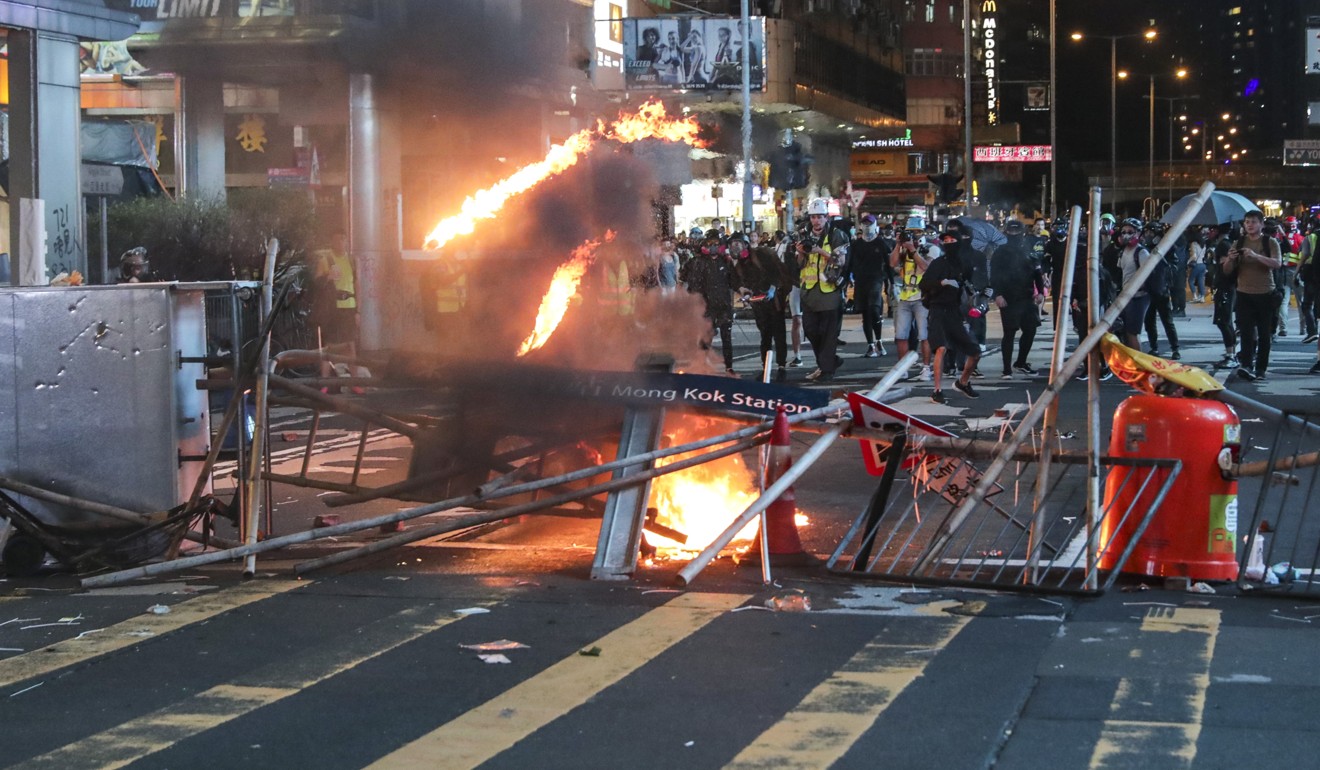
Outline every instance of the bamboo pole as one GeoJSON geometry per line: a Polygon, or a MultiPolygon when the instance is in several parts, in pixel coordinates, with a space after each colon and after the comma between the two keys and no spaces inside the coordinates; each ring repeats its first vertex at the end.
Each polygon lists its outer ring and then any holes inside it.
{"type": "MultiPolygon", "coordinates": [[[[841,423],[824,434],[775,482],[768,488],[750,505],[709,545],[678,573],[677,580],[682,585],[688,585],[742,529],[782,495],[799,478],[806,472],[843,433],[847,424],[841,423]]],[[[916,351],[910,351],[865,395],[869,398],[878,398],[897,383],[918,358],[916,351]]]]}
{"type": "MultiPolygon", "coordinates": [[[[266,434],[268,430],[268,409],[270,344],[271,336],[268,331],[261,339],[260,351],[258,355],[254,393],[254,406],[255,424],[249,460],[249,468],[245,482],[247,506],[243,516],[246,544],[256,544],[259,537],[261,505],[259,501],[258,489],[266,448],[266,434]]],[[[265,266],[262,285],[261,305],[262,317],[267,318],[273,315],[273,288],[275,264],[279,249],[279,239],[271,238],[267,243],[265,266]]],[[[249,555],[245,563],[244,574],[249,577],[255,575],[256,566],[255,555],[249,555]]],[[[241,429],[239,440],[243,438],[241,429]]]]}
{"type": "MultiPolygon", "coordinates": [[[[1028,567],[1023,573],[1023,577],[1034,585],[1037,581],[1040,552],[1047,513],[1050,467],[1050,450],[1056,442],[1056,429],[1058,414],[1057,400],[1047,408],[1043,421],[1041,451],[1033,499],[1034,517],[1028,540],[1028,567]]],[[[1061,293],[1055,320],[1054,346],[1052,351],[1050,370],[1050,384],[1056,383],[1063,364],[1070,316],[1073,278],[1082,213],[1080,207],[1074,206],[1071,211],[1063,268],[1061,293]]]]}
{"type": "MultiPolygon", "coordinates": [[[[1087,493],[1086,525],[1087,539],[1087,575],[1085,579],[1087,590],[1098,589],[1098,571],[1097,567],[1099,526],[1102,509],[1100,485],[1103,432],[1100,411],[1100,381],[1103,365],[1100,349],[1095,346],[1087,355],[1087,493]]],[[[1091,201],[1087,260],[1087,332],[1096,328],[1100,321],[1101,249],[1099,228],[1101,200],[1100,187],[1092,187],[1090,193],[1091,201]]]]}
{"type": "Polygon", "coordinates": [[[1147,260],[1142,264],[1133,278],[1122,290],[1112,305],[1064,364],[1057,381],[1052,382],[1032,406],[1004,446],[1004,455],[994,460],[982,475],[975,488],[964,499],[941,530],[914,570],[923,570],[942,551],[952,537],[997,482],[1010,462],[1009,456],[1026,441],[1062,388],[1075,373],[1092,349],[1096,347],[1117,317],[1141,288],[1144,282],[1204,204],[1214,188],[1214,183],[1207,181],[1201,185],[1192,202],[1175,221],[1147,260]]]}
{"type": "Polygon", "coordinates": [[[1302,468],[1320,466],[1320,452],[1312,452],[1307,454],[1297,455],[1281,459],[1272,466],[1268,460],[1237,464],[1231,470],[1229,474],[1237,478],[1261,476],[1271,472],[1286,471],[1302,468]]]}

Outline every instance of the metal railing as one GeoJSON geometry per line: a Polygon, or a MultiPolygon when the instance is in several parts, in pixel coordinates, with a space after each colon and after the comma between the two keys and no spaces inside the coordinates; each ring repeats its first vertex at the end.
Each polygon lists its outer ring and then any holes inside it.
{"type": "Polygon", "coordinates": [[[1257,463],[1243,463],[1239,468],[1239,477],[1260,476],[1260,485],[1248,526],[1238,529],[1240,546],[1238,586],[1250,593],[1289,594],[1299,595],[1320,593],[1320,460],[1314,432],[1320,425],[1320,412],[1285,412],[1270,445],[1268,459],[1257,463]]]}
{"type": "Polygon", "coordinates": [[[1085,456],[1052,454],[1051,474],[1040,513],[1035,510],[1036,460],[1019,461],[1010,486],[997,486],[956,528],[949,525],[954,514],[981,475],[968,458],[927,454],[908,457],[908,478],[893,485],[894,495],[883,492],[883,482],[867,509],[858,517],[826,565],[832,571],[853,576],[863,575],[896,581],[1042,592],[1100,594],[1112,585],[1183,467],[1178,460],[1103,457],[1101,463],[1108,471],[1108,495],[1093,526],[1088,526],[1086,513],[1085,456]]]}

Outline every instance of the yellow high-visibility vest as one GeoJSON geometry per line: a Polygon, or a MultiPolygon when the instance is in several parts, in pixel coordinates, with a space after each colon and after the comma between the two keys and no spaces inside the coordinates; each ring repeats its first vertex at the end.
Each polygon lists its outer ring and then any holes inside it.
{"type": "Polygon", "coordinates": [[[630,277],[627,262],[620,261],[614,269],[607,263],[602,264],[605,280],[604,289],[601,295],[601,303],[607,311],[611,310],[621,316],[632,315],[634,310],[634,299],[630,291],[630,277]]]}
{"type": "Polygon", "coordinates": [[[337,295],[336,302],[336,309],[356,309],[355,287],[352,260],[348,255],[329,249],[324,249],[317,252],[318,256],[324,261],[324,267],[329,273],[333,281],[337,295]]]}
{"type": "Polygon", "coordinates": [[[451,281],[437,287],[435,291],[435,308],[437,312],[442,314],[459,312],[466,302],[467,288],[466,273],[451,281]]]}
{"type": "MultiPolygon", "coordinates": [[[[819,290],[823,293],[831,293],[837,291],[837,286],[826,280],[824,273],[828,257],[813,253],[809,253],[800,271],[799,280],[803,289],[808,290],[819,285],[819,290]]],[[[834,248],[828,243],[828,233],[820,246],[827,254],[831,254],[834,248]]]]}

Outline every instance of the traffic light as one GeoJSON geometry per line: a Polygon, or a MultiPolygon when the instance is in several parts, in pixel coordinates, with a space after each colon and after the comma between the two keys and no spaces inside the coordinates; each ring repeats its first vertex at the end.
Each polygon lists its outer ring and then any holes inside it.
{"type": "Polygon", "coordinates": [[[770,186],[780,190],[792,190],[806,187],[809,180],[808,160],[805,156],[801,144],[795,141],[790,144],[776,149],[770,160],[770,186]]]}
{"type": "Polygon", "coordinates": [[[956,186],[963,179],[963,175],[956,175],[946,172],[936,175],[928,175],[928,179],[936,188],[936,200],[941,203],[952,203],[964,197],[964,190],[956,186]]]}

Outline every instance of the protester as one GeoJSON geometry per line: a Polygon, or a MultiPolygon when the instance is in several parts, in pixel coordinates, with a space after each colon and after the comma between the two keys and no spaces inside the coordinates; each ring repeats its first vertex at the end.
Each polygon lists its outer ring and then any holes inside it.
{"type": "Polygon", "coordinates": [[[900,358],[907,356],[914,327],[920,350],[922,366],[918,378],[922,381],[932,380],[930,346],[928,340],[928,310],[923,301],[919,283],[931,260],[938,258],[942,253],[939,245],[933,242],[917,244],[910,238],[903,238],[893,248],[890,255],[890,265],[895,274],[897,297],[894,319],[896,347],[900,358]]]}
{"type": "Polygon", "coordinates": [[[813,381],[830,381],[843,360],[837,353],[843,295],[840,288],[846,279],[846,262],[849,244],[847,236],[840,230],[826,227],[829,219],[827,201],[818,197],[808,204],[808,227],[800,233],[797,245],[798,284],[801,289],[804,331],[814,353],[818,368],[807,377],[813,381]]]}
{"type": "MultiPolygon", "coordinates": [[[[1038,308],[1043,300],[1045,289],[1044,280],[1039,268],[1032,260],[1024,247],[1025,229],[1020,221],[1012,220],[1005,225],[1006,243],[998,247],[991,256],[990,272],[994,303],[999,308],[1003,330],[1001,344],[1002,378],[1011,380],[1014,370],[1030,376],[1037,373],[1027,360],[1040,322],[1038,308]],[[1021,340],[1017,357],[1013,359],[1015,338],[1021,332],[1021,340]]],[[[1061,271],[1058,286],[1062,286],[1061,271]]],[[[1062,293],[1056,288],[1056,295],[1062,293]]]]}
{"type": "Polygon", "coordinates": [[[951,349],[964,355],[965,360],[960,378],[954,382],[954,388],[970,398],[977,398],[980,394],[971,386],[970,379],[980,357],[980,346],[973,340],[964,322],[965,315],[962,304],[964,290],[972,280],[972,269],[964,264],[963,255],[972,251],[970,235],[956,222],[949,222],[945,233],[954,237],[945,246],[940,257],[930,262],[920,282],[923,300],[929,310],[930,345],[935,350],[933,366],[934,389],[931,398],[934,403],[947,404],[941,385],[945,355],[951,349]]]}
{"type": "Polygon", "coordinates": [[[885,293],[884,287],[888,274],[889,253],[885,248],[885,243],[879,236],[879,228],[875,216],[869,213],[862,215],[860,237],[852,242],[849,255],[854,287],[854,302],[861,310],[862,326],[868,347],[865,356],[874,357],[885,355],[882,332],[882,324],[884,317],[883,305],[885,293]]]}
{"type": "Polygon", "coordinates": [[[1241,338],[1237,373],[1248,381],[1264,380],[1267,373],[1271,348],[1271,339],[1277,319],[1277,304],[1282,297],[1276,294],[1275,272],[1281,265],[1279,241],[1264,234],[1264,216],[1260,211],[1254,210],[1247,213],[1243,221],[1243,236],[1233,243],[1221,264],[1224,274],[1236,278],[1236,318],[1241,338]]]}

